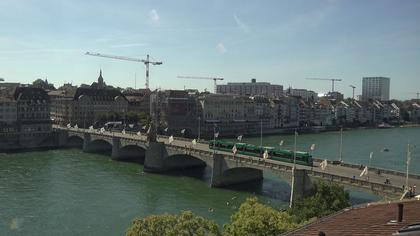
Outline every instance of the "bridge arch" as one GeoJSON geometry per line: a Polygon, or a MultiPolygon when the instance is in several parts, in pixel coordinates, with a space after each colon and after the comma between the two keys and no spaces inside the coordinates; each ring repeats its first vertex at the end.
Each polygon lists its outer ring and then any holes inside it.
{"type": "Polygon", "coordinates": [[[69,136],[65,145],[67,147],[73,147],[82,148],[83,146],[84,139],[81,137],[77,135],[71,135],[73,136],[69,136]]]}
{"type": "Polygon", "coordinates": [[[129,144],[131,145],[127,145],[120,147],[120,148],[118,152],[118,158],[119,160],[136,162],[139,163],[144,164],[146,150],[141,146],[133,144],[129,144]]]}
{"type": "Polygon", "coordinates": [[[192,156],[194,155],[184,154],[176,154],[172,155],[169,155],[166,160],[165,164],[168,170],[179,169],[185,169],[199,167],[205,167],[207,166],[206,162],[202,160],[198,157],[192,156]]]}
{"type": "Polygon", "coordinates": [[[259,169],[248,167],[233,167],[235,168],[230,168],[223,171],[221,176],[219,177],[221,181],[221,186],[226,186],[236,184],[253,181],[260,180],[264,179],[263,178],[263,171],[259,169]]]}
{"type": "Polygon", "coordinates": [[[105,140],[101,139],[95,139],[88,143],[87,146],[84,147],[84,151],[89,152],[94,152],[110,154],[112,150],[112,144],[105,140]]]}

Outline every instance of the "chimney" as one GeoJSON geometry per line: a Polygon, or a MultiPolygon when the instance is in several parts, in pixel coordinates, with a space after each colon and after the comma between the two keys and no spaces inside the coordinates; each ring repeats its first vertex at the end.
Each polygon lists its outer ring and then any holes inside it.
{"type": "Polygon", "coordinates": [[[403,211],[404,205],[402,203],[398,203],[397,207],[398,205],[397,220],[398,223],[402,222],[403,218],[403,211]]]}
{"type": "Polygon", "coordinates": [[[256,79],[254,78],[252,78],[251,81],[252,83],[256,83],[256,79]]]}

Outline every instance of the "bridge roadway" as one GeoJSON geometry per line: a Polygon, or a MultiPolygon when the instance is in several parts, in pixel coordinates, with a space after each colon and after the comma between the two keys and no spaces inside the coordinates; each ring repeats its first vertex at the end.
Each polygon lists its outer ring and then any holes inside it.
{"type": "MultiPolygon", "coordinates": [[[[344,163],[340,165],[332,164],[330,161],[324,171],[319,166],[320,160],[315,160],[313,167],[301,165],[297,165],[297,170],[305,170],[305,173],[312,179],[320,178],[326,180],[336,182],[340,184],[354,187],[370,191],[376,194],[391,198],[396,198],[402,195],[403,190],[402,186],[405,184],[405,174],[397,171],[380,169],[381,173],[377,173],[376,169],[369,169],[369,176],[359,177],[361,170],[359,165],[355,165],[344,163]],[[386,179],[390,179],[390,184],[384,184],[386,179]]],[[[222,155],[225,158],[245,163],[249,166],[253,166],[257,169],[271,170],[274,172],[282,171],[291,173],[293,164],[268,159],[266,160],[261,158],[238,154],[234,156],[231,152],[216,151],[216,154],[222,155]]],[[[157,141],[163,143],[168,147],[176,148],[190,154],[195,153],[201,155],[212,156],[215,150],[209,149],[208,144],[204,142],[198,142],[194,146],[191,139],[179,138],[174,137],[174,141],[170,144],[167,136],[158,136],[157,141]]],[[[106,131],[101,133],[96,130],[92,131],[85,129],[78,129],[54,126],[55,129],[69,132],[86,133],[130,140],[147,144],[146,136],[127,132],[125,135],[120,132],[112,132],[106,131]]],[[[409,175],[409,186],[420,186],[420,176],[416,175],[409,175]]]]}

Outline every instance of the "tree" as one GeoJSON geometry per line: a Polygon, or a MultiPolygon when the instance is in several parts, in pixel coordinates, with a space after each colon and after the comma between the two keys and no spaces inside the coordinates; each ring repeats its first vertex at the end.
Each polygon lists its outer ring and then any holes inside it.
{"type": "Polygon", "coordinates": [[[324,181],[315,182],[312,192],[309,197],[304,198],[303,200],[296,203],[294,208],[291,210],[291,214],[295,215],[301,222],[311,219],[315,217],[317,218],[329,215],[335,212],[345,208],[351,206],[350,197],[348,191],[345,191],[343,187],[337,184],[333,183],[329,184],[324,181]]]}
{"type": "Polygon", "coordinates": [[[48,83],[48,82],[46,79],[45,81],[41,79],[36,79],[38,80],[33,81],[32,86],[37,88],[41,88],[47,90],[56,90],[53,84],[48,83]]]}
{"type": "Polygon", "coordinates": [[[287,212],[283,212],[276,210],[271,207],[259,203],[257,198],[249,198],[242,204],[237,212],[232,215],[230,223],[224,226],[223,236],[252,236],[256,235],[261,236],[267,236],[276,235],[294,229],[299,226],[295,222],[292,216],[290,216],[287,212]]]}
{"type": "Polygon", "coordinates": [[[127,120],[127,122],[132,123],[138,123],[139,119],[139,117],[140,117],[138,113],[132,111],[128,111],[126,114],[127,120]]]}
{"type": "Polygon", "coordinates": [[[161,236],[219,236],[221,235],[218,228],[217,224],[212,221],[203,218],[195,215],[190,211],[185,211],[178,215],[172,215],[168,214],[160,215],[154,215],[141,219],[135,219],[133,222],[131,227],[127,230],[126,236],[148,236],[152,235],[161,236]]]}

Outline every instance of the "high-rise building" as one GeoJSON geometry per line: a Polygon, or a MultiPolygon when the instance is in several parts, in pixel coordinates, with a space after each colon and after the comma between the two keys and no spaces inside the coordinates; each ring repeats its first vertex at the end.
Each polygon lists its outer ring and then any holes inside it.
{"type": "Polygon", "coordinates": [[[304,89],[296,89],[290,88],[286,90],[286,94],[288,95],[301,97],[303,99],[307,101],[317,101],[318,99],[318,94],[315,92],[310,90],[304,89]]]}
{"type": "Polygon", "coordinates": [[[365,77],[363,78],[362,91],[362,99],[365,101],[371,99],[385,101],[389,100],[390,92],[390,78],[384,77],[365,77]]]}
{"type": "Polygon", "coordinates": [[[245,96],[265,96],[273,98],[280,98],[283,94],[283,85],[274,85],[267,82],[257,82],[256,79],[252,79],[251,82],[243,83],[229,83],[225,85],[217,85],[217,94],[229,94],[245,96]]]}

